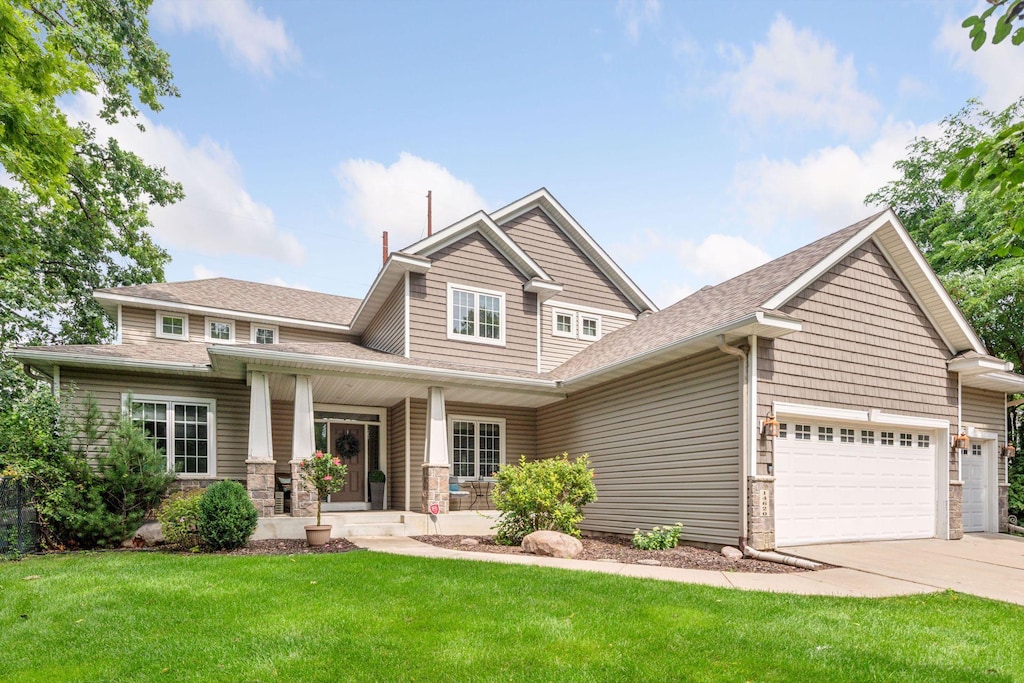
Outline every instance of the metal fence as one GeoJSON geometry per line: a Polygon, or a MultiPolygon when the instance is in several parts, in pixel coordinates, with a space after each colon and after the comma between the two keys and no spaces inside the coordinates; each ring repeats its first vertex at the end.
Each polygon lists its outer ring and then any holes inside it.
{"type": "Polygon", "coordinates": [[[30,504],[31,492],[19,482],[5,478],[0,478],[0,558],[39,551],[39,538],[36,511],[30,504]]]}

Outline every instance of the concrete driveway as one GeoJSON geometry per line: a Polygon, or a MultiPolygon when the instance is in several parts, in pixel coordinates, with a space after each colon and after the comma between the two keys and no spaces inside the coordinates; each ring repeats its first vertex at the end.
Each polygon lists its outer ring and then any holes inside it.
{"type": "Polygon", "coordinates": [[[940,589],[950,589],[979,596],[1024,605],[1024,538],[998,534],[967,534],[963,539],[955,541],[932,539],[812,545],[779,549],[788,554],[940,589]]]}

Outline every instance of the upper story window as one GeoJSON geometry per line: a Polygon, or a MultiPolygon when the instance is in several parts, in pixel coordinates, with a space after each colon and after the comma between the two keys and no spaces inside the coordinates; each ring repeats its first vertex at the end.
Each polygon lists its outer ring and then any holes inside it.
{"type": "Polygon", "coordinates": [[[576,314],[573,312],[553,310],[553,325],[552,334],[556,336],[576,338],[576,314]]]}
{"type": "Polygon", "coordinates": [[[505,298],[504,293],[456,285],[448,284],[448,317],[449,321],[448,334],[449,339],[467,340],[504,346],[505,340],[504,320],[505,298]]]}
{"type": "Polygon", "coordinates": [[[596,339],[600,338],[601,321],[599,317],[580,314],[580,337],[587,339],[596,339]]]}
{"type": "Polygon", "coordinates": [[[600,338],[601,332],[601,318],[596,315],[560,309],[552,309],[552,336],[592,341],[600,338]]]}
{"type": "Polygon", "coordinates": [[[278,335],[279,333],[278,326],[253,323],[251,327],[251,342],[255,344],[274,344],[278,342],[278,335]]]}
{"type": "Polygon", "coordinates": [[[188,340],[189,333],[188,326],[188,315],[163,311],[156,311],[156,336],[159,338],[181,340],[188,340]]]}
{"type": "Polygon", "coordinates": [[[206,318],[206,341],[217,342],[217,341],[226,342],[234,342],[235,338],[235,321],[218,319],[206,318]]]}

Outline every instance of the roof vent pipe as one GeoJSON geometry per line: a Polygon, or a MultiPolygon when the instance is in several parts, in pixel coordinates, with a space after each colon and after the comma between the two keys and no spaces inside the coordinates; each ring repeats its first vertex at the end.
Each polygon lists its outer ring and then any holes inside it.
{"type": "Polygon", "coordinates": [[[388,231],[383,231],[382,236],[383,243],[382,244],[382,262],[386,264],[389,254],[388,231]]]}
{"type": "Polygon", "coordinates": [[[432,191],[428,191],[426,196],[427,200],[427,235],[429,238],[432,234],[432,191]]]}

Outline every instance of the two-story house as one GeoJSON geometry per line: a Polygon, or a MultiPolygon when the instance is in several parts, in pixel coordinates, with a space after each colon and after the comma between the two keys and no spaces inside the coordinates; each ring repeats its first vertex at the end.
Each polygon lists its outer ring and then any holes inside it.
{"type": "MultiPolygon", "coordinates": [[[[619,533],[681,521],[687,541],[766,548],[819,541],[926,537],[957,538],[965,531],[999,529],[1006,519],[1005,394],[1024,390],[1024,378],[987,352],[892,212],[882,212],[722,284],[705,288],[661,312],[551,194],[542,189],[491,213],[479,212],[389,256],[366,295],[360,300],[224,278],[98,290],[94,297],[118,323],[119,340],[111,345],[22,348],[15,357],[52,379],[55,392],[93,395],[105,409],[130,411],[153,436],[184,483],[230,478],[245,482],[262,516],[273,516],[276,476],[295,476],[300,462],[318,448],[347,457],[348,486],[329,501],[335,509],[366,509],[369,469],[387,473],[387,509],[445,514],[449,507],[449,479],[488,480],[499,466],[519,460],[590,452],[600,499],[587,507],[584,530],[619,533]]],[[[308,517],[314,499],[296,490],[289,514],[308,517]]]]}

